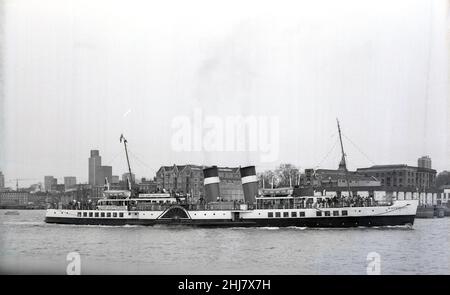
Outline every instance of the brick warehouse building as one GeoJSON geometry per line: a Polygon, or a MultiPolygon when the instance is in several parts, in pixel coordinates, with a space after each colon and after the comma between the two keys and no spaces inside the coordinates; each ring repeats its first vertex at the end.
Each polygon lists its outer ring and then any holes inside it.
{"type": "Polygon", "coordinates": [[[436,170],[430,168],[409,166],[407,165],[376,165],[368,168],[358,168],[357,172],[361,173],[368,176],[372,176],[380,180],[382,186],[388,187],[404,187],[425,190],[435,187],[436,175],[436,170]]]}
{"type": "MultiPolygon", "coordinates": [[[[183,165],[163,166],[156,172],[156,182],[159,189],[164,189],[168,191],[172,191],[184,193],[192,193],[194,200],[204,196],[203,175],[203,170],[204,166],[188,164],[189,165],[183,165]]],[[[238,200],[243,199],[243,193],[239,168],[219,167],[219,172],[220,184],[219,186],[222,197],[226,200],[238,200]]]]}

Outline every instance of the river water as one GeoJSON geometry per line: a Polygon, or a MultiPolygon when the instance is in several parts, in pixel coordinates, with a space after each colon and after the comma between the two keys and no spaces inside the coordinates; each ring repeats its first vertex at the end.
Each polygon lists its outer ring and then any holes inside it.
{"type": "Polygon", "coordinates": [[[137,226],[89,226],[45,224],[44,220],[45,210],[19,210],[20,215],[5,215],[6,210],[0,210],[0,272],[4,274],[65,274],[68,264],[67,255],[71,252],[79,252],[81,264],[81,274],[303,274],[367,274],[367,269],[374,255],[379,258],[378,268],[382,274],[450,274],[450,218],[432,219],[416,219],[413,228],[399,227],[376,228],[330,229],[282,228],[201,228],[157,226],[153,227],[137,226]]]}

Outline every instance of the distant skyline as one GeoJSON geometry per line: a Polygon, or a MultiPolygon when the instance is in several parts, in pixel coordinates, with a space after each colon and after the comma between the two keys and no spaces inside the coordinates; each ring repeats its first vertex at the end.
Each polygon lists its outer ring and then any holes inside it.
{"type": "Polygon", "coordinates": [[[336,117],[341,121],[349,170],[379,164],[405,164],[416,166],[418,157],[429,155],[436,171],[450,170],[449,46],[448,0],[355,1],[290,1],[210,1],[202,0],[184,1],[102,0],[86,1],[64,0],[0,0],[0,100],[0,167],[6,181],[18,178],[43,179],[45,175],[53,175],[61,182],[64,176],[76,176],[79,183],[87,182],[90,149],[99,149],[103,165],[112,166],[114,176],[128,171],[120,133],[127,138],[133,172],[139,177],[153,177],[160,166],[187,163],[224,166],[255,165],[259,171],[273,168],[282,163],[291,163],[301,168],[337,168],[340,158],[339,146],[335,146],[337,138],[336,117]],[[272,116],[279,120],[278,158],[269,162],[262,161],[258,151],[230,151],[222,152],[174,151],[171,146],[174,131],[172,123],[181,116],[192,118],[197,108],[206,116],[272,116]]]}

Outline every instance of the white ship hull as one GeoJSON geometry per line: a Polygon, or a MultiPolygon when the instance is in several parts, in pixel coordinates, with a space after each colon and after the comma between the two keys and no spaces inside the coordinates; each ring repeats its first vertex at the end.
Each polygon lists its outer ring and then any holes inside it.
{"type": "Polygon", "coordinates": [[[288,226],[309,227],[341,227],[413,225],[417,210],[418,200],[412,200],[396,201],[390,206],[327,208],[321,208],[271,209],[237,210],[187,210],[179,205],[174,205],[163,211],[93,210],[79,210],[47,209],[45,221],[49,223],[72,224],[105,225],[154,225],[158,224],[179,225],[222,227],[284,227],[288,226]]]}

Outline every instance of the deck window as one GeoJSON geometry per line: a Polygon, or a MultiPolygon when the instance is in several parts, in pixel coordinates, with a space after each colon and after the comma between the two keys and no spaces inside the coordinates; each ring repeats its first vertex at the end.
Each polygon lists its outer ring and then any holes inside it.
{"type": "Polygon", "coordinates": [[[289,212],[283,212],[283,217],[289,217],[289,212]]]}
{"type": "Polygon", "coordinates": [[[124,217],[124,213],[122,212],[120,212],[119,215],[119,217],[123,218],[124,217]]]}
{"type": "Polygon", "coordinates": [[[275,212],[275,217],[281,217],[281,213],[279,212],[275,212]]]}
{"type": "Polygon", "coordinates": [[[325,216],[331,216],[330,213],[330,211],[325,211],[325,216]]]}
{"type": "Polygon", "coordinates": [[[322,216],[322,212],[320,211],[316,211],[316,216],[322,216]]]}
{"type": "Polygon", "coordinates": [[[339,216],[339,211],[333,211],[333,216],[339,216]]]}
{"type": "Polygon", "coordinates": [[[97,211],[95,214],[95,217],[99,217],[99,213],[97,211]]]}
{"type": "Polygon", "coordinates": [[[273,218],[273,212],[269,212],[268,215],[269,218],[273,218]]]}
{"type": "Polygon", "coordinates": [[[117,217],[117,213],[113,213],[113,217],[117,217]]]}
{"type": "Polygon", "coordinates": [[[300,211],[299,214],[300,217],[305,217],[305,212],[304,211],[300,211]]]}
{"type": "Polygon", "coordinates": [[[103,211],[101,214],[101,217],[105,217],[105,213],[103,211]]]}
{"type": "Polygon", "coordinates": [[[91,212],[89,212],[89,217],[93,217],[93,213],[91,212]]]}
{"type": "Polygon", "coordinates": [[[342,210],[342,216],[348,216],[348,211],[346,210],[342,210]]]}
{"type": "Polygon", "coordinates": [[[291,212],[291,217],[297,217],[297,212],[291,212]]]}
{"type": "Polygon", "coordinates": [[[83,212],[83,217],[87,217],[87,212],[83,212]]]}
{"type": "Polygon", "coordinates": [[[109,211],[107,214],[107,217],[111,217],[111,213],[109,211]]]}
{"type": "Polygon", "coordinates": [[[81,217],[81,212],[77,212],[77,216],[80,217],[81,217]]]}

